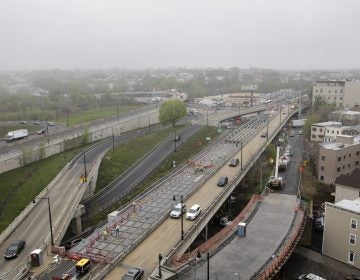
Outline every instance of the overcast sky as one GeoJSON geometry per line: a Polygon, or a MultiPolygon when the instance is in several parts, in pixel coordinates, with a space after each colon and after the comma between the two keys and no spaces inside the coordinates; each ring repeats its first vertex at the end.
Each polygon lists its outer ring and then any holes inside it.
{"type": "Polygon", "coordinates": [[[252,66],[279,69],[360,68],[360,38],[359,34],[360,20],[360,0],[185,0],[0,0],[0,70],[65,68],[66,69],[102,68],[195,67],[234,67],[247,68],[252,66]]]}

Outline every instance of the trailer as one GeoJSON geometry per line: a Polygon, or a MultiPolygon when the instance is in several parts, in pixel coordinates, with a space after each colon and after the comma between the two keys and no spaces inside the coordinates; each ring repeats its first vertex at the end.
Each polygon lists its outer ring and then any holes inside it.
{"type": "Polygon", "coordinates": [[[20,130],[10,131],[8,132],[5,138],[6,138],[6,141],[9,142],[26,138],[28,135],[28,130],[26,129],[18,129],[20,130]]]}

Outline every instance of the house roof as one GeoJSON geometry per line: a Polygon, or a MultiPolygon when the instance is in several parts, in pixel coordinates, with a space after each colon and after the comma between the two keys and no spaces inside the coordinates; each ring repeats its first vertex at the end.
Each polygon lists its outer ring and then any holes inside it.
{"type": "Polygon", "coordinates": [[[338,177],[336,178],[335,183],[336,184],[337,184],[349,187],[360,189],[360,169],[358,168],[357,168],[349,175],[342,174],[338,177]]]}
{"type": "Polygon", "coordinates": [[[360,213],[360,198],[358,198],[354,200],[350,200],[344,199],[335,204],[336,206],[346,210],[353,211],[353,212],[360,213]]]}

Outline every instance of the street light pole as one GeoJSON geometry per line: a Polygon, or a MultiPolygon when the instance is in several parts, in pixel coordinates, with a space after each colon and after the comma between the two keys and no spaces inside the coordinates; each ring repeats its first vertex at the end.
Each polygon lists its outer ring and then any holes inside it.
{"type": "MultiPolygon", "coordinates": [[[[181,240],[184,240],[184,236],[183,223],[183,195],[180,195],[181,210],[180,214],[181,222],[181,240]]],[[[174,195],[173,197],[173,201],[176,201],[176,196],[178,195],[174,195]]]]}
{"type": "Polygon", "coordinates": [[[176,134],[176,128],[174,131],[174,151],[176,154],[176,141],[177,143],[176,134]]]}
{"type": "Polygon", "coordinates": [[[158,273],[159,271],[158,276],[161,280],[162,277],[161,264],[162,257],[163,258],[161,253],[160,252],[158,257],[159,263],[159,270],[158,273]]]}
{"type": "Polygon", "coordinates": [[[241,140],[241,172],[243,169],[243,143],[241,140]]]}
{"type": "Polygon", "coordinates": [[[87,180],[87,176],[86,163],[86,156],[85,158],[86,155],[84,151],[83,161],[84,167],[84,179],[85,183],[87,180]]]}
{"type": "Polygon", "coordinates": [[[54,246],[53,232],[52,229],[52,218],[51,214],[50,199],[49,197],[45,197],[41,198],[35,198],[33,199],[33,203],[35,203],[35,199],[47,199],[48,203],[48,207],[49,221],[50,227],[51,241],[51,245],[54,246]]]}

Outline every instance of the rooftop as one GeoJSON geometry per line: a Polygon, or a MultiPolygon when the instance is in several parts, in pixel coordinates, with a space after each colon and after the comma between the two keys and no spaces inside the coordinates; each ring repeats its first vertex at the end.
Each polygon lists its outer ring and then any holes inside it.
{"type": "Polygon", "coordinates": [[[349,175],[342,174],[338,177],[336,178],[335,183],[336,184],[337,184],[349,187],[360,189],[360,169],[358,168],[357,168],[349,175]]]}
{"type": "Polygon", "coordinates": [[[342,126],[342,122],[328,121],[327,122],[315,123],[311,125],[314,126],[335,126],[340,127],[342,126]]]}
{"type": "Polygon", "coordinates": [[[358,198],[354,200],[350,200],[344,199],[335,204],[335,206],[336,206],[343,209],[351,211],[358,213],[360,213],[360,198],[358,198]]]}
{"type": "Polygon", "coordinates": [[[360,112],[356,111],[346,110],[337,110],[339,111],[335,111],[330,114],[337,114],[352,115],[356,115],[360,114],[360,112]]]}
{"type": "Polygon", "coordinates": [[[347,144],[339,142],[334,142],[321,143],[320,146],[321,147],[325,149],[328,149],[337,150],[349,147],[353,145],[356,145],[360,143],[360,136],[346,135],[339,135],[341,136],[336,138],[337,141],[340,137],[345,138],[351,138],[353,137],[354,139],[352,144],[347,144]]]}

